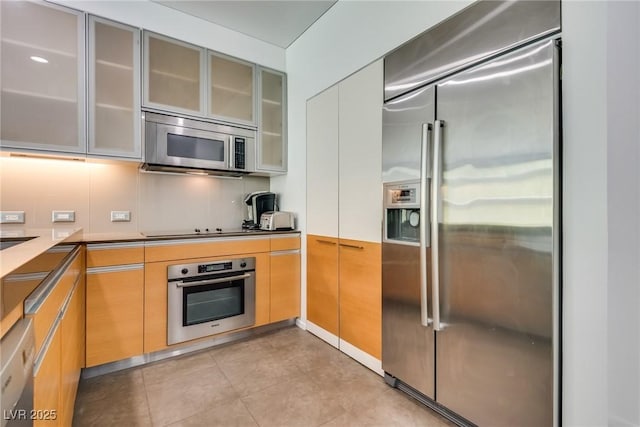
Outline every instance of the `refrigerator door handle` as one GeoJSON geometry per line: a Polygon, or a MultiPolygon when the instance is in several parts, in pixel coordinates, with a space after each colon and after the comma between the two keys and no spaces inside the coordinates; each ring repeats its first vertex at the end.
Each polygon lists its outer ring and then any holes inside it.
{"type": "Polygon", "coordinates": [[[421,148],[420,213],[421,222],[420,231],[420,292],[421,324],[427,328],[431,322],[428,315],[428,290],[427,249],[429,245],[427,231],[429,214],[427,210],[428,194],[427,188],[430,169],[430,153],[432,129],[432,124],[422,124],[421,148]]]}
{"type": "Polygon", "coordinates": [[[434,330],[437,331],[443,330],[440,321],[439,277],[439,231],[440,215],[441,211],[440,206],[441,202],[440,195],[442,176],[442,159],[443,129],[446,123],[442,120],[435,120],[435,131],[433,151],[432,195],[431,208],[431,253],[432,288],[433,320],[434,330]]]}

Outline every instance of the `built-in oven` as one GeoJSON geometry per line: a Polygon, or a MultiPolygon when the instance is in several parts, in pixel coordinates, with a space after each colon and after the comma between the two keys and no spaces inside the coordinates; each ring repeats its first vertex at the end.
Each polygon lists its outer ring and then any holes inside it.
{"type": "Polygon", "coordinates": [[[167,341],[169,345],[249,326],[255,324],[255,257],[176,265],[168,266],[168,330],[167,341]]]}

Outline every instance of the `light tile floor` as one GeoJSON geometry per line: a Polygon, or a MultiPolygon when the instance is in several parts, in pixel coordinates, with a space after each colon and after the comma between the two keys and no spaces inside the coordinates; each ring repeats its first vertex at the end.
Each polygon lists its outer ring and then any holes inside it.
{"type": "Polygon", "coordinates": [[[251,339],[148,365],[81,381],[75,408],[74,426],[226,426],[294,427],[337,426],[421,426],[446,427],[454,425],[400,392],[387,386],[382,378],[312,335],[294,326],[251,339]]]}

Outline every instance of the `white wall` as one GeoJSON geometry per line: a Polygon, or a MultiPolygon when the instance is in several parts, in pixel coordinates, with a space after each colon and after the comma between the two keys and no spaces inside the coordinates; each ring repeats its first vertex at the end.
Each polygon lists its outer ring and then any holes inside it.
{"type": "Polygon", "coordinates": [[[25,224],[2,224],[2,230],[51,227],[51,210],[73,210],[76,214],[75,226],[82,227],[86,233],[116,233],[147,231],[171,231],[204,228],[240,229],[246,210],[243,201],[245,194],[255,191],[269,189],[269,177],[245,177],[238,179],[200,176],[145,173],[138,171],[138,162],[81,162],[69,160],[14,157],[1,156],[0,161],[0,209],[25,211],[25,224]],[[131,211],[131,222],[110,222],[110,213],[114,210],[131,211]]]}
{"type": "MultiPolygon", "coordinates": [[[[640,189],[637,172],[638,125],[639,119],[625,118],[625,127],[617,128],[615,117],[619,113],[637,114],[638,69],[616,69],[625,55],[612,55],[613,66],[607,67],[605,60],[612,49],[631,48],[638,43],[638,21],[619,25],[617,18],[622,6],[599,1],[564,1],[563,6],[563,110],[564,128],[563,171],[564,177],[563,200],[563,267],[564,305],[563,424],[569,426],[598,426],[621,423],[638,426],[638,386],[640,382],[638,348],[640,337],[637,308],[640,303],[637,291],[640,259],[638,247],[638,213],[640,189]],[[629,393],[629,400],[618,400],[619,393],[629,393]],[[614,328],[627,333],[615,336],[611,332],[614,328]],[[608,229],[611,225],[613,237],[609,243],[608,229]],[[630,153],[629,157],[620,160],[624,153],[630,153]],[[607,27],[617,29],[608,33],[607,27]]],[[[286,54],[289,88],[289,174],[272,180],[272,190],[283,193],[282,208],[299,212],[301,230],[305,231],[305,100],[340,80],[465,6],[469,2],[449,2],[349,1],[341,0],[288,49],[286,54]]],[[[303,265],[303,283],[307,267],[303,265]]]]}
{"type": "Polygon", "coordinates": [[[608,278],[608,350],[609,426],[640,426],[640,224],[640,101],[640,2],[609,2],[607,20],[607,101],[608,189],[608,227],[609,231],[608,278]]]}
{"type": "Polygon", "coordinates": [[[83,0],[53,0],[53,2],[131,25],[167,35],[196,45],[205,47],[265,66],[279,70],[285,70],[285,51],[281,48],[246,35],[175,10],[147,0],[101,0],[97,1],[83,0]]]}

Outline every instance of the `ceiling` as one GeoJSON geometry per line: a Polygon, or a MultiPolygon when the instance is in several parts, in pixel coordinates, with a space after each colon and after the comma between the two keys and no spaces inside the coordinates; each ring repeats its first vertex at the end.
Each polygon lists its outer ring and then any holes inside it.
{"type": "Polygon", "coordinates": [[[334,4],[338,0],[289,0],[283,1],[261,0],[237,0],[233,1],[221,0],[206,1],[202,0],[179,0],[175,1],[151,0],[165,6],[225,27],[286,49],[295,40],[334,4]]]}

